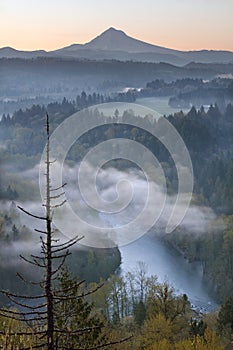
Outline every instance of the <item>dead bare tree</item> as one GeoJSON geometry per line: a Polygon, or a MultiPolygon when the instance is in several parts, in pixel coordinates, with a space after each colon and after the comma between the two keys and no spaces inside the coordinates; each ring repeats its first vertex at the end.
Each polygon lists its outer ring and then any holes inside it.
{"type": "MultiPolygon", "coordinates": [[[[45,230],[34,230],[41,234],[40,238],[41,244],[41,256],[32,254],[27,258],[21,255],[21,258],[28,263],[44,270],[44,279],[38,282],[29,282],[35,285],[39,285],[42,291],[41,295],[32,296],[20,295],[6,291],[1,291],[12,303],[21,309],[25,309],[27,311],[15,311],[4,309],[0,309],[0,315],[24,322],[30,326],[32,330],[26,333],[38,336],[39,343],[32,348],[41,348],[45,347],[49,350],[53,350],[57,347],[54,337],[55,333],[63,332],[63,329],[55,329],[54,324],[54,304],[60,301],[59,293],[55,294],[53,282],[64,264],[67,256],[70,255],[69,248],[78,242],[83,237],[76,237],[60,245],[58,241],[53,239],[53,235],[54,231],[52,227],[52,212],[54,207],[52,203],[54,199],[61,198],[65,194],[63,190],[65,184],[58,188],[53,188],[50,182],[50,167],[54,161],[50,161],[50,127],[48,113],[46,116],[46,133],[47,137],[46,152],[46,196],[44,205],[45,209],[45,216],[34,215],[18,205],[20,210],[31,217],[45,222],[45,230]],[[37,305],[32,305],[32,301],[37,302],[37,305]]],[[[62,206],[66,200],[61,200],[61,203],[55,207],[62,206]]],[[[19,274],[18,275],[24,282],[28,282],[19,274]]],[[[25,335],[25,332],[19,333],[17,335],[25,335]]]]}
{"type": "MultiPolygon", "coordinates": [[[[64,190],[65,184],[57,188],[52,188],[50,176],[50,168],[55,161],[50,161],[50,126],[48,114],[46,116],[46,133],[47,137],[46,152],[46,170],[45,174],[46,178],[46,196],[44,205],[45,209],[45,216],[39,216],[32,213],[19,206],[17,207],[25,214],[35,219],[44,221],[45,225],[45,230],[41,230],[35,229],[36,233],[40,233],[41,249],[40,255],[31,254],[29,258],[21,255],[20,257],[26,262],[44,271],[44,276],[42,280],[38,282],[26,281],[24,277],[18,273],[18,277],[25,282],[40,286],[41,294],[32,296],[19,294],[4,290],[0,291],[11,300],[9,301],[19,309],[14,310],[4,308],[0,309],[0,315],[11,319],[23,322],[29,326],[28,330],[16,333],[19,335],[30,335],[37,339],[36,344],[29,346],[23,346],[18,349],[23,350],[36,349],[59,350],[59,335],[65,334],[70,337],[92,331],[97,327],[86,327],[79,329],[73,329],[68,331],[67,328],[58,328],[55,321],[56,314],[54,310],[54,306],[67,300],[74,300],[78,298],[83,298],[94,292],[102,286],[99,285],[95,290],[82,292],[79,296],[71,293],[72,289],[79,287],[82,282],[78,282],[64,290],[58,290],[54,283],[57,279],[58,275],[65,263],[67,256],[71,254],[69,249],[84,237],[77,236],[63,243],[59,243],[59,240],[54,239],[54,230],[52,226],[52,214],[54,209],[63,205],[67,201],[62,199],[65,193],[64,190]],[[52,205],[55,199],[61,199],[60,204],[52,205]]],[[[93,347],[88,347],[84,349],[98,349],[110,346],[127,340],[129,338],[110,343],[100,344],[93,347]]],[[[8,332],[8,336],[15,336],[16,332],[8,332]]],[[[68,346],[67,349],[73,349],[68,346]]],[[[5,332],[0,332],[1,335],[5,332]]]]}

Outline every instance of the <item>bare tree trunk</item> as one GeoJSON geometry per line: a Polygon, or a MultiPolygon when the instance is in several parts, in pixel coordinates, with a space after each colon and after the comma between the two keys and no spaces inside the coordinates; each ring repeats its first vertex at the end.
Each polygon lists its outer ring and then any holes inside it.
{"type": "Polygon", "coordinates": [[[48,350],[54,350],[54,328],[53,305],[53,298],[51,281],[52,277],[52,247],[51,249],[52,244],[52,240],[51,211],[51,203],[50,197],[51,199],[50,190],[50,158],[49,154],[50,148],[50,135],[48,115],[47,113],[46,120],[47,139],[46,154],[46,217],[47,239],[46,245],[47,249],[46,280],[45,292],[46,296],[47,306],[47,338],[48,350]]]}

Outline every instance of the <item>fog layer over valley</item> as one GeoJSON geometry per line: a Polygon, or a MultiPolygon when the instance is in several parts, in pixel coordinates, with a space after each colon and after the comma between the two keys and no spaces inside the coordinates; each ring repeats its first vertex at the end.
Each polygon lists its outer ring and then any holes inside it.
{"type": "MultiPolygon", "coordinates": [[[[130,168],[124,171],[108,166],[99,170],[96,180],[96,189],[91,188],[88,184],[92,183],[94,168],[87,162],[84,166],[86,183],[85,196],[90,200],[86,203],[78,186],[78,176],[80,164],[71,167],[66,164],[63,169],[64,180],[67,184],[65,191],[65,196],[74,213],[82,219],[78,228],[70,215],[69,208],[64,205],[58,221],[59,225],[64,221],[65,232],[60,233],[55,229],[54,239],[60,238],[61,243],[77,234],[84,237],[82,242],[72,249],[73,253],[79,248],[72,261],[73,266],[77,265],[77,258],[80,253],[80,248],[86,250],[85,244],[97,245],[106,244],[106,228],[115,228],[117,241],[117,230],[122,225],[126,225],[144,210],[147,204],[147,191],[148,183],[143,172],[136,168],[130,168]],[[107,214],[103,212],[98,212],[91,207],[97,206],[95,190],[101,202],[112,203],[120,196],[122,203],[129,203],[116,213],[107,214]],[[120,183],[124,187],[119,187],[120,183]]],[[[160,241],[164,234],[168,218],[174,206],[174,196],[167,193],[166,202],[159,220],[150,231],[150,238],[143,237],[130,245],[121,248],[123,262],[122,267],[125,272],[134,268],[136,261],[141,260],[149,264],[149,273],[158,273],[159,280],[163,282],[167,278],[179,292],[190,293],[192,303],[205,310],[215,306],[213,301],[208,307],[208,302],[213,299],[207,297],[207,287],[201,282],[202,278],[201,267],[194,264],[189,264],[180,256],[160,241]],[[193,278],[198,281],[196,285],[198,296],[190,292],[193,278]],[[180,268],[188,269],[189,273],[181,272],[180,268]],[[194,276],[189,280],[190,273],[194,276]],[[148,248],[148,238],[151,242],[148,248]],[[177,265],[177,270],[171,267],[177,265]],[[139,243],[140,250],[136,249],[139,243]]],[[[34,228],[44,230],[42,223],[19,211],[15,205],[10,202],[5,202],[0,209],[4,212],[7,207],[11,214],[12,220],[11,224],[16,226],[18,232],[17,237],[12,237],[11,242],[1,245],[1,271],[12,271],[13,275],[18,271],[26,273],[28,277],[39,278],[39,274],[35,274],[19,257],[20,253],[27,257],[40,251],[40,241],[38,233],[32,232],[34,228]]],[[[204,235],[211,223],[215,219],[215,215],[209,207],[192,204],[188,210],[180,226],[191,235],[204,235]]],[[[154,201],[150,207],[146,208],[149,216],[153,216],[156,206],[163,201],[163,195],[164,189],[158,184],[154,183],[150,187],[154,201]]],[[[37,197],[34,201],[22,201],[18,199],[15,203],[36,215],[44,215],[41,199],[37,197]]],[[[37,186],[39,165],[18,174],[19,177],[37,186]]],[[[61,164],[54,163],[53,167],[60,167],[61,164]]],[[[134,241],[134,235],[129,239],[134,241]]],[[[143,236],[143,222],[141,230],[143,236]]],[[[12,232],[12,226],[8,230],[12,232]]],[[[111,235],[111,240],[115,237],[111,235]]]]}
{"type": "MultiPolygon", "coordinates": [[[[83,221],[88,220],[93,226],[104,227],[120,226],[133,220],[141,211],[145,209],[147,202],[148,183],[143,172],[135,168],[130,168],[126,171],[122,171],[111,166],[100,169],[96,181],[96,188],[91,187],[94,169],[92,165],[87,163],[82,165],[85,171],[84,175],[86,183],[85,190],[85,199],[82,195],[78,186],[78,182],[79,164],[71,167],[67,165],[63,166],[64,183],[68,183],[65,189],[65,196],[68,202],[72,207],[77,215],[81,217],[83,221]],[[123,203],[128,203],[115,213],[104,213],[104,211],[98,213],[94,208],[99,206],[97,200],[111,203],[118,199],[119,194],[123,203]],[[88,197],[88,203],[84,200],[88,197]]],[[[208,226],[209,222],[215,218],[214,212],[209,207],[191,204],[181,224],[189,233],[204,233],[208,226]]],[[[44,211],[39,193],[38,183],[39,181],[39,164],[34,167],[25,171],[18,173],[16,177],[22,181],[25,180],[34,187],[34,192],[38,194],[33,201],[22,201],[20,198],[16,201],[17,205],[23,206],[27,210],[38,215],[42,215],[44,211]]],[[[175,200],[175,195],[167,194],[165,204],[158,222],[155,231],[163,231],[166,225],[167,219],[172,210],[175,200]]],[[[159,184],[153,183],[151,187],[154,200],[151,206],[147,208],[149,216],[153,216],[156,206],[163,202],[164,190],[159,184]]],[[[31,228],[35,226],[35,220],[24,214],[20,214],[20,219],[21,223],[31,228]]],[[[77,228],[72,227],[72,223],[68,219],[66,223],[70,228],[70,232],[74,231],[77,232],[77,228]]],[[[79,234],[85,235],[84,226],[79,228],[79,234]]],[[[56,174],[56,167],[60,168],[61,164],[53,163],[54,171],[56,174]]],[[[66,211],[65,203],[61,211],[66,211]]],[[[37,227],[41,222],[36,222],[37,227]]],[[[181,205],[180,210],[184,210],[181,205]]]]}

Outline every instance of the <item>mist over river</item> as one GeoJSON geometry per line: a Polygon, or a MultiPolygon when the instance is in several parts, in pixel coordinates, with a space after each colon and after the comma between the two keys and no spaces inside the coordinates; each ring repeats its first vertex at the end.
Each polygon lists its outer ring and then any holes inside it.
{"type": "Polygon", "coordinates": [[[201,264],[196,262],[188,262],[179,252],[160,241],[160,240],[147,234],[127,246],[120,247],[121,257],[122,255],[121,273],[134,270],[137,266],[137,262],[141,261],[146,264],[148,275],[156,275],[159,282],[163,282],[166,280],[171,284],[180,295],[186,293],[192,305],[197,308],[198,311],[207,312],[217,308],[218,304],[211,295],[212,294],[210,288],[203,279],[203,276],[201,264]]]}

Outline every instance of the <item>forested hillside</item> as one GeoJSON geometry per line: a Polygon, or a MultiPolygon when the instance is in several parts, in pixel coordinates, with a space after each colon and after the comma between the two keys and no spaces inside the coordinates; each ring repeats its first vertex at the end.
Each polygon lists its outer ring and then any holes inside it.
{"type": "MultiPolygon", "coordinates": [[[[233,105],[229,104],[223,109],[216,104],[197,109],[192,107],[186,115],[181,111],[166,117],[174,126],[182,137],[190,153],[194,170],[194,188],[193,203],[202,208],[210,207],[214,210],[215,218],[211,220],[204,233],[193,234],[180,227],[171,234],[160,233],[160,237],[180,251],[188,260],[201,262],[205,278],[212,284],[212,289],[221,302],[232,294],[233,282],[233,167],[233,105]]],[[[128,342],[116,345],[115,349],[195,349],[213,349],[224,349],[224,344],[229,342],[232,331],[232,320],[226,316],[226,305],[232,307],[231,298],[222,307],[218,322],[215,315],[208,315],[203,321],[193,312],[186,295],[177,296],[169,284],[159,284],[155,277],[147,278],[142,270],[133,275],[128,274],[127,278],[112,276],[104,287],[99,290],[96,296],[91,299],[105,321],[109,330],[106,337],[110,341],[134,334],[133,339],[128,342]]],[[[15,200],[25,201],[37,198],[39,190],[31,180],[22,178],[16,174],[29,170],[38,164],[46,141],[44,129],[44,116],[47,110],[50,116],[52,130],[73,113],[91,105],[111,101],[100,94],[87,94],[83,92],[73,102],[64,98],[62,102],[50,103],[47,107],[36,105],[29,109],[16,111],[12,117],[4,115],[0,123],[1,146],[0,150],[2,167],[1,197],[4,202],[15,200]]],[[[167,179],[167,184],[170,195],[177,191],[177,177],[174,163],[164,146],[149,133],[130,124],[115,123],[114,115],[109,120],[110,124],[96,128],[85,134],[73,145],[68,154],[67,161],[71,167],[78,163],[91,148],[100,142],[115,137],[122,137],[140,142],[153,152],[161,163],[167,179]]],[[[81,279],[89,275],[89,281],[97,281],[100,277],[107,278],[121,263],[118,249],[100,252],[93,250],[85,252],[74,252],[71,265],[73,273],[81,279]]],[[[32,233],[28,228],[21,224],[13,205],[7,210],[1,210],[0,221],[0,236],[3,248],[13,248],[21,239],[30,240],[32,233]]],[[[114,100],[134,102],[135,92],[115,96],[114,100]]],[[[117,159],[113,165],[120,170],[129,169],[133,165],[117,159]]],[[[121,116],[127,120],[134,120],[140,117],[128,110],[121,116]]],[[[162,126],[161,119],[153,120],[146,121],[152,128],[154,124],[162,126]]],[[[99,110],[94,109],[95,118],[100,116],[99,110]]],[[[19,327],[17,323],[8,327],[19,327]]],[[[87,117],[92,118],[94,114],[90,113],[87,117]]],[[[0,262],[4,265],[4,259],[0,262]]]]}

